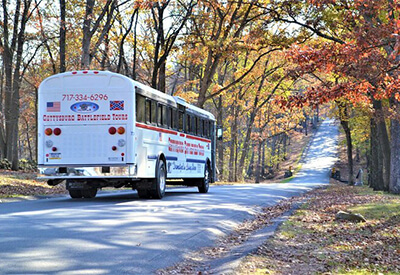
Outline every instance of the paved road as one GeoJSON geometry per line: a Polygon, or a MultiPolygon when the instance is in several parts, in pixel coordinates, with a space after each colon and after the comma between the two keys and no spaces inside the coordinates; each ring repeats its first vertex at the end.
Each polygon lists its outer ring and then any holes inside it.
{"type": "Polygon", "coordinates": [[[66,274],[151,274],[156,270],[170,265],[182,259],[185,253],[206,246],[212,245],[214,240],[220,235],[228,232],[236,225],[256,212],[261,206],[272,205],[283,199],[299,194],[319,185],[328,183],[328,170],[335,160],[337,127],[325,120],[315,138],[299,176],[289,184],[213,186],[208,194],[200,194],[193,188],[169,190],[163,201],[151,200],[139,200],[135,191],[103,194],[92,200],[73,200],[66,197],[43,200],[0,204],[0,274],[33,274],[37,273],[66,274]]]}

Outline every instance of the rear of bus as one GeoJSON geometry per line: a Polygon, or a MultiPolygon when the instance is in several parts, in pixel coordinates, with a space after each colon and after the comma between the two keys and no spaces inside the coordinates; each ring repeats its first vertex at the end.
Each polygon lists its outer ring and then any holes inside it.
{"type": "Polygon", "coordinates": [[[125,184],[136,175],[134,137],[134,109],[135,97],[133,81],[126,77],[109,72],[87,71],[77,71],[64,73],[52,76],[44,80],[39,88],[38,101],[38,163],[40,176],[48,180],[49,184],[55,185],[67,179],[67,187],[72,197],[94,197],[98,187],[115,186],[119,184],[125,184]],[[86,190],[84,193],[74,190],[86,190]]]}

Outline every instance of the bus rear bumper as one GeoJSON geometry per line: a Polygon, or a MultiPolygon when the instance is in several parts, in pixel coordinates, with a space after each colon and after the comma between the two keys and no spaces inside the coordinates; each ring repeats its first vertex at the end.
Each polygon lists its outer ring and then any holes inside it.
{"type": "Polygon", "coordinates": [[[133,165],[113,166],[97,166],[85,167],[63,166],[38,166],[38,179],[57,180],[64,180],[71,179],[75,180],[84,179],[133,179],[137,178],[137,167],[134,163],[133,165]]]}

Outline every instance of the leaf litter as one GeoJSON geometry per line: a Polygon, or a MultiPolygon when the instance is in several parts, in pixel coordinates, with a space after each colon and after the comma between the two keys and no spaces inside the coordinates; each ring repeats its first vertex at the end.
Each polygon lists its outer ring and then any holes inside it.
{"type": "Polygon", "coordinates": [[[261,244],[255,253],[247,256],[238,269],[234,274],[343,274],[361,271],[361,274],[400,274],[400,211],[389,215],[382,215],[382,218],[371,218],[366,214],[367,222],[361,223],[355,223],[335,220],[336,213],[341,210],[351,212],[352,208],[362,205],[366,206],[383,205],[394,202],[400,205],[400,197],[371,192],[365,187],[354,187],[335,183],[326,188],[316,189],[301,196],[282,201],[278,205],[265,208],[252,219],[242,223],[230,234],[220,238],[215,246],[198,250],[187,255],[185,260],[173,266],[157,271],[157,274],[212,274],[209,270],[208,262],[222,257],[232,252],[234,248],[246,241],[250,235],[259,229],[272,224],[272,220],[280,216],[291,208],[293,204],[306,201],[275,233],[273,237],[261,244]]]}
{"type": "Polygon", "coordinates": [[[45,181],[36,180],[36,173],[17,172],[6,170],[0,170],[0,198],[14,197],[19,196],[28,196],[45,195],[66,194],[65,184],[61,184],[53,187],[48,185],[45,181]]]}
{"type": "Polygon", "coordinates": [[[256,273],[267,274],[343,274],[361,270],[365,274],[376,274],[381,273],[398,274],[400,270],[400,211],[388,216],[384,213],[377,218],[367,211],[373,212],[373,208],[392,203],[400,204],[400,197],[387,195],[378,193],[366,192],[367,188],[353,187],[341,184],[332,184],[326,189],[318,189],[307,193],[308,202],[304,207],[296,212],[287,222],[283,224],[273,237],[260,246],[256,253],[247,257],[238,270],[237,274],[251,274],[256,273]],[[367,222],[362,223],[342,222],[335,221],[335,214],[340,210],[350,210],[365,205],[367,210],[366,214],[367,222]]]}

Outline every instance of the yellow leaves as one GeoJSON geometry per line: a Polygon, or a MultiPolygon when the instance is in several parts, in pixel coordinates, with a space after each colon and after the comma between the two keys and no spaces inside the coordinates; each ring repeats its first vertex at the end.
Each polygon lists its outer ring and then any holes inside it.
{"type": "Polygon", "coordinates": [[[195,103],[197,101],[198,95],[196,92],[192,91],[187,91],[180,90],[174,94],[176,95],[174,96],[179,96],[186,100],[189,103],[195,103]]]}

